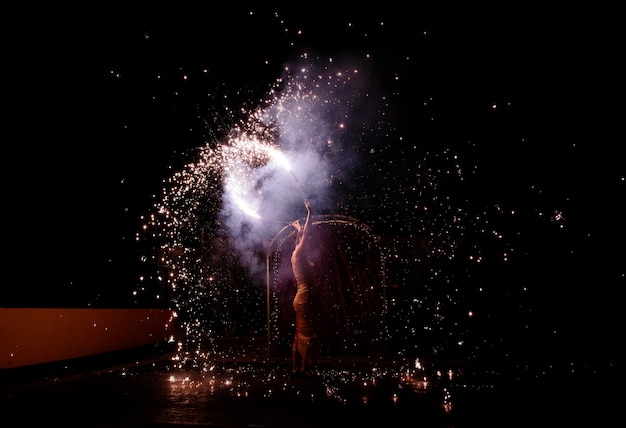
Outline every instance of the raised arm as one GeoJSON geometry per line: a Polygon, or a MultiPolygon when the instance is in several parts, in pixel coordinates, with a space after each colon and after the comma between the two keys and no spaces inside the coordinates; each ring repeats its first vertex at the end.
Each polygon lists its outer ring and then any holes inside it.
{"type": "Polygon", "coordinates": [[[307,234],[309,226],[311,214],[311,208],[310,203],[309,201],[305,199],[304,204],[307,210],[307,214],[303,230],[302,237],[303,241],[307,236],[307,234]]]}
{"type": "Polygon", "coordinates": [[[304,227],[301,228],[299,222],[296,221],[291,224],[297,229],[297,238],[295,247],[292,256],[297,258],[300,253],[301,253],[304,246],[305,240],[307,237],[310,220],[311,212],[309,200],[305,200],[304,204],[307,209],[307,214],[305,222],[304,227]]]}

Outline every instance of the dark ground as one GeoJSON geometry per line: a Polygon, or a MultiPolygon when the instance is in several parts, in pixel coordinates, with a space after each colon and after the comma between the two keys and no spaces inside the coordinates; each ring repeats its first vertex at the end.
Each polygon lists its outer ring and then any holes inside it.
{"type": "Polygon", "coordinates": [[[201,362],[177,364],[174,350],[164,347],[143,348],[74,360],[2,371],[0,395],[4,427],[22,426],[157,427],[292,427],[389,426],[456,427],[565,426],[574,422],[579,426],[610,426],[622,417],[619,395],[615,394],[617,379],[612,370],[566,371],[522,376],[461,361],[421,361],[417,359],[380,357],[324,358],[320,361],[317,380],[290,377],[290,360],[285,357],[269,357],[265,355],[262,338],[251,340],[247,338],[215,343],[215,353],[201,362]]]}

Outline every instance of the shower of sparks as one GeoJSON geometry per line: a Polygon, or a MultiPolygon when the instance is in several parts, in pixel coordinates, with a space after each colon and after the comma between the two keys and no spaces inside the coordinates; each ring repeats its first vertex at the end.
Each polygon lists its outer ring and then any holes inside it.
{"type": "MultiPolygon", "coordinates": [[[[193,360],[210,356],[213,339],[224,335],[263,334],[266,323],[264,263],[267,245],[280,229],[303,215],[302,200],[310,199],[316,212],[350,216],[366,223],[377,236],[387,273],[387,336],[401,354],[461,354],[475,357],[502,339],[488,322],[492,311],[501,311],[500,294],[524,295],[527,284],[512,282],[500,289],[484,282],[487,269],[500,270],[526,253],[520,241],[520,223],[529,222],[564,225],[566,217],[560,209],[547,219],[542,209],[526,210],[500,202],[482,204],[467,197],[481,171],[451,147],[422,149],[418,141],[408,141],[389,119],[390,104],[375,86],[369,88],[361,68],[332,61],[320,64],[303,55],[304,66],[288,67],[257,108],[236,110],[244,119],[233,118],[225,136],[208,141],[184,167],[167,178],[153,212],[143,218],[143,227],[136,240],[150,243],[153,254],[146,257],[146,268],[154,271],[141,276],[140,292],[168,289],[186,337],[180,343],[182,359],[193,360]]],[[[514,309],[523,318],[531,309],[518,304],[514,309]]],[[[501,281],[512,281],[504,273],[501,281]]]]}

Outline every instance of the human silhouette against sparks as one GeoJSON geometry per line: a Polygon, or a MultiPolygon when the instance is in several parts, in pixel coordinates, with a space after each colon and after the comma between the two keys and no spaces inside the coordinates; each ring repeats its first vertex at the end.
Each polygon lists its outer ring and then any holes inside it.
{"type": "Polygon", "coordinates": [[[296,244],[291,256],[291,263],[297,288],[293,303],[295,314],[295,334],[292,347],[292,374],[297,377],[315,378],[316,374],[313,369],[319,355],[319,344],[315,327],[315,316],[311,297],[313,283],[312,276],[312,264],[307,255],[307,249],[310,225],[311,209],[310,202],[305,199],[304,204],[307,210],[307,215],[303,228],[297,220],[291,224],[296,228],[296,244]]]}

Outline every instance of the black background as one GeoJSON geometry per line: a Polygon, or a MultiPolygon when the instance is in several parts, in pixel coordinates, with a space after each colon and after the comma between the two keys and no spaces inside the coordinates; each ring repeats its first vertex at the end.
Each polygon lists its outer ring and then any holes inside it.
{"type": "MultiPolygon", "coordinates": [[[[407,141],[417,141],[425,151],[450,146],[480,167],[462,196],[472,207],[496,202],[527,211],[561,209],[567,221],[564,229],[532,222],[501,226],[518,230],[518,243],[527,255],[513,270],[536,281],[525,298],[569,330],[574,343],[578,334],[598,346],[611,343],[620,320],[618,300],[624,285],[624,191],[623,132],[615,126],[621,112],[620,30],[612,10],[551,10],[527,8],[428,10],[389,5],[372,8],[340,8],[318,4],[276,7],[208,6],[152,5],[134,9],[89,3],[79,7],[50,6],[7,11],[3,30],[4,132],[2,179],[5,243],[2,259],[4,278],[0,301],[2,307],[132,306],[130,295],[136,284],[142,252],[133,241],[142,215],[150,209],[164,178],[183,164],[188,154],[223,131],[218,124],[205,121],[209,111],[224,102],[217,94],[229,92],[229,106],[245,105],[263,97],[287,61],[296,58],[301,49],[314,49],[321,57],[373,53],[382,91],[390,96],[396,123],[407,141]],[[530,198],[528,189],[536,185],[542,189],[530,198]],[[490,105],[509,106],[493,111],[490,105]],[[433,98],[427,109],[422,102],[433,98]]],[[[398,170],[398,182],[409,179],[398,170]]],[[[388,155],[403,158],[401,151],[388,155]]]]}

